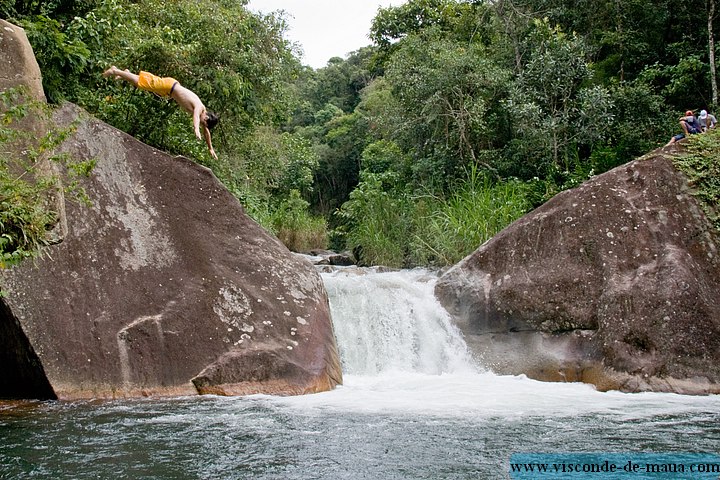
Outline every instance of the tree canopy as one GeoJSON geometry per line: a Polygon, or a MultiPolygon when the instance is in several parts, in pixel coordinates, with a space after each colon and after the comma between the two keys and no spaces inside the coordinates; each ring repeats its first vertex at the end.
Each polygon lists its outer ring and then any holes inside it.
{"type": "Polygon", "coordinates": [[[280,13],[265,15],[249,12],[244,0],[145,0],[0,0],[0,15],[25,26],[41,67],[46,92],[51,102],[74,101],[102,119],[161,149],[194,157],[211,168],[259,221],[277,233],[293,219],[293,229],[314,228],[329,234],[331,247],[354,249],[365,262],[406,265],[454,262],[516,217],[559,191],[662,145],[678,130],[677,118],[684,110],[714,110],[714,0],[695,5],[664,0],[413,0],[379,10],[368,34],[373,43],[344,58],[335,57],[317,71],[301,65],[294,47],[284,37],[289,21],[280,13]],[[222,119],[214,135],[220,159],[214,162],[194,138],[186,116],[165,101],[99,76],[110,65],[175,77],[199,95],[222,119]],[[467,235],[480,214],[500,218],[480,236],[467,235]],[[480,192],[489,192],[516,207],[503,213],[491,202],[479,203],[480,192]]]}

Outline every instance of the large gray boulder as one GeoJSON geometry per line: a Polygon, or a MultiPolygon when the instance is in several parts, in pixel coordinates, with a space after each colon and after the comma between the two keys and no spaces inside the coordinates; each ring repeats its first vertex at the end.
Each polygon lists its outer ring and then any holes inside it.
{"type": "Polygon", "coordinates": [[[687,179],[660,150],[653,154],[596,177],[577,188],[562,193],[507,228],[446,273],[437,283],[436,295],[454,317],[473,351],[494,371],[505,374],[525,374],[534,379],[553,381],[581,381],[595,384],[600,389],[672,391],[683,393],[720,393],[720,264],[717,234],[689,190],[687,179]]]}
{"type": "Polygon", "coordinates": [[[80,181],[91,202],[89,206],[60,195],[60,227],[56,244],[46,249],[41,259],[1,272],[0,284],[6,296],[0,300],[0,398],[108,398],[156,395],[221,394],[301,394],[331,389],[342,380],[326,292],[320,278],[310,263],[296,256],[247,216],[240,204],[209,170],[184,157],[173,157],[148,146],[67,104],[57,112],[49,129],[73,126],[75,133],[60,147],[75,161],[94,159],[98,162],[90,177],[80,181]]]}

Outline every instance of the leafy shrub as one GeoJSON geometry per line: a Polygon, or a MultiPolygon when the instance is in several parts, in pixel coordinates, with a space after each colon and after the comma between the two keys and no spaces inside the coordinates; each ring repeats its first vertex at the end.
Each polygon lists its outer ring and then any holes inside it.
{"type": "Polygon", "coordinates": [[[673,157],[673,161],[676,167],[687,175],[693,193],[700,203],[703,210],[713,224],[717,232],[720,233],[720,213],[718,209],[720,204],[720,133],[716,128],[703,135],[691,135],[685,143],[686,151],[673,157]]]}
{"type": "Polygon", "coordinates": [[[410,234],[410,221],[412,214],[412,206],[406,194],[395,192],[391,193],[387,191],[383,182],[387,183],[389,173],[379,174],[364,172],[361,175],[362,180],[356,189],[350,194],[350,198],[337,213],[344,224],[337,230],[345,240],[345,247],[354,251],[360,263],[368,265],[384,265],[392,267],[406,266],[407,240],[410,234]]]}
{"type": "Polygon", "coordinates": [[[61,187],[56,177],[40,167],[47,161],[57,162],[68,169],[69,183],[62,191],[83,202],[88,202],[85,192],[73,178],[90,174],[96,161],[77,162],[65,154],[54,154],[53,150],[65,140],[74,130],[74,126],[64,129],[52,129],[39,139],[17,127],[17,122],[27,116],[32,116],[43,120],[47,118],[48,108],[42,105],[22,102],[20,92],[12,89],[0,93],[0,147],[12,147],[0,149],[0,269],[19,264],[22,260],[39,256],[43,247],[49,244],[48,232],[55,226],[58,215],[52,208],[53,198],[61,187]],[[24,156],[17,156],[5,150],[23,150],[24,156]]]}
{"type": "Polygon", "coordinates": [[[279,206],[270,214],[270,221],[273,231],[281,242],[291,250],[297,252],[307,252],[313,249],[327,249],[327,226],[324,218],[311,215],[308,211],[309,203],[302,199],[299,191],[293,189],[287,199],[281,202],[279,206]]]}

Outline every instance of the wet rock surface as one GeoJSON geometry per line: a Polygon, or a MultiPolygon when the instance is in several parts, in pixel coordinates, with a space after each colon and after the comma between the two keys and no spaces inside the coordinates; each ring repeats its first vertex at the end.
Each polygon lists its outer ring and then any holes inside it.
{"type": "Polygon", "coordinates": [[[439,299],[454,317],[476,355],[490,368],[500,373],[525,374],[535,379],[555,381],[585,381],[603,389],[671,391],[682,393],[720,393],[720,263],[718,259],[718,236],[690,192],[686,177],[676,170],[663,151],[659,151],[596,177],[577,188],[562,193],[507,228],[445,274],[435,288],[439,299]]]}

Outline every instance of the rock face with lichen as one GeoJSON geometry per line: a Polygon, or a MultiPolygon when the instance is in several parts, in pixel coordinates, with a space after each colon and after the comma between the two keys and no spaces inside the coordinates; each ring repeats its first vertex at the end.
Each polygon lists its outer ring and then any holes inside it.
{"type": "Polygon", "coordinates": [[[27,88],[30,97],[41,101],[46,100],[42,86],[41,73],[26,35],[23,29],[0,19],[0,91],[21,86],[27,88]]]}
{"type": "MultiPolygon", "coordinates": [[[[91,205],[62,199],[57,243],[48,248],[41,259],[1,272],[1,284],[6,296],[0,301],[0,398],[105,398],[150,395],[224,394],[300,394],[332,389],[342,378],[325,288],[312,265],[293,254],[246,215],[242,207],[209,170],[185,158],[169,156],[93,118],[69,103],[57,112],[50,128],[72,127],[75,131],[60,148],[77,161],[96,159],[96,167],[82,183],[91,205]]],[[[22,42],[3,37],[1,60],[19,55],[5,51],[22,42]]],[[[34,83],[19,74],[16,83],[34,83]]]]}
{"type": "Polygon", "coordinates": [[[669,391],[683,393],[720,393],[720,263],[717,234],[689,190],[687,178],[675,168],[662,150],[655,153],[594,178],[575,189],[561,193],[541,207],[517,221],[447,272],[437,284],[436,295],[457,321],[474,353],[493,371],[508,374],[524,374],[539,380],[589,382],[601,389],[669,391]]]}

